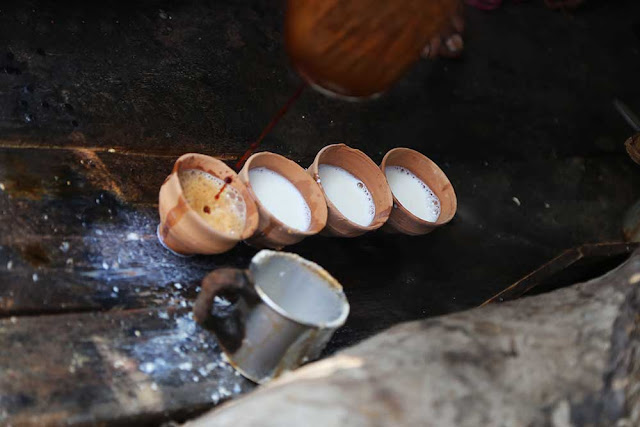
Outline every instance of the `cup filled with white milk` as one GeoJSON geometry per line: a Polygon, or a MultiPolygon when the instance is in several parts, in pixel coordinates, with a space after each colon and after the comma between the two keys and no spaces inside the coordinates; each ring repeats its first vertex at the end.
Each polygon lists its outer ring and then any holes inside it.
{"type": "Polygon", "coordinates": [[[428,233],[436,228],[449,222],[455,214],[457,207],[457,199],[451,183],[443,171],[431,160],[417,151],[407,148],[400,147],[390,150],[384,157],[380,167],[385,176],[393,194],[394,206],[384,230],[399,232],[411,235],[419,235],[428,233]]]}
{"type": "Polygon", "coordinates": [[[296,243],[308,236],[316,234],[325,227],[327,219],[327,207],[321,190],[316,182],[296,163],[280,155],[269,152],[261,152],[253,155],[248,159],[239,175],[240,180],[245,184],[258,208],[259,212],[259,222],[257,231],[247,242],[260,247],[279,248],[296,243]]]}
{"type": "Polygon", "coordinates": [[[348,147],[344,144],[334,144],[325,147],[319,151],[308,172],[318,183],[322,189],[328,207],[327,234],[343,237],[354,237],[379,228],[386,222],[392,208],[392,195],[384,175],[375,163],[362,151],[348,147]]]}

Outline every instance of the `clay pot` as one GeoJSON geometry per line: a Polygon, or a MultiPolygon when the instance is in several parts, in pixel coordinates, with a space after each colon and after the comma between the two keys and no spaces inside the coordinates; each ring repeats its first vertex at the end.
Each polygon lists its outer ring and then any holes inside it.
{"type": "Polygon", "coordinates": [[[297,243],[307,237],[318,233],[325,227],[327,219],[327,209],[322,192],[316,182],[308,175],[304,169],[294,162],[280,155],[269,152],[262,152],[251,155],[238,175],[240,179],[246,186],[259,211],[259,222],[257,231],[251,238],[247,239],[248,243],[258,247],[280,248],[297,243]],[[285,224],[278,219],[267,209],[262,204],[252,189],[249,174],[250,169],[264,167],[281,175],[291,182],[303,196],[311,211],[311,220],[309,228],[305,231],[295,229],[285,224]]]}
{"type": "Polygon", "coordinates": [[[374,202],[376,211],[372,223],[366,227],[348,220],[335,206],[323,191],[328,209],[328,219],[325,234],[341,237],[355,237],[379,228],[387,221],[392,208],[392,195],[384,175],[373,161],[361,151],[350,147],[344,144],[333,144],[325,147],[318,152],[314,161],[308,169],[308,173],[322,186],[317,167],[321,164],[326,164],[341,167],[362,181],[369,190],[374,202]]]}
{"type": "Polygon", "coordinates": [[[160,224],[158,228],[158,236],[163,244],[171,250],[179,254],[218,254],[229,250],[240,241],[253,235],[258,225],[258,212],[251,196],[235,172],[220,160],[201,154],[189,153],[180,157],[175,164],[171,174],[166,179],[160,190],[159,199],[160,224]],[[230,186],[237,190],[244,200],[246,207],[246,218],[244,230],[240,236],[235,236],[213,229],[190,207],[184,196],[178,176],[178,172],[192,169],[197,169],[208,173],[220,179],[231,178],[230,186]]]}
{"type": "Polygon", "coordinates": [[[455,214],[457,207],[457,199],[451,183],[443,171],[432,161],[422,154],[412,149],[399,147],[391,150],[383,158],[380,169],[384,172],[386,166],[400,166],[407,169],[428,185],[440,200],[441,212],[436,222],[430,222],[417,217],[408,210],[394,197],[394,207],[385,226],[385,231],[393,231],[411,235],[419,235],[426,234],[449,222],[455,214]]]}
{"type": "Polygon", "coordinates": [[[423,49],[448,26],[451,19],[459,10],[459,1],[424,1],[402,0],[389,1],[369,0],[287,0],[284,28],[285,46],[293,65],[304,79],[323,92],[353,98],[370,97],[385,91],[407,71],[410,66],[418,60],[423,49]]]}

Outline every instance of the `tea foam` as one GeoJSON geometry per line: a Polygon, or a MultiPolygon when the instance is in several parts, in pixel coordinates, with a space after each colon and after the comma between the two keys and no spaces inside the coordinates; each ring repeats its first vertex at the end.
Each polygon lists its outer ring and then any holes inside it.
{"type": "Polygon", "coordinates": [[[185,199],[191,208],[211,227],[218,231],[227,233],[234,236],[239,236],[244,229],[246,218],[246,206],[242,197],[235,188],[227,185],[217,199],[215,198],[225,184],[223,180],[201,170],[191,169],[190,170],[180,171],[178,175],[185,199]]]}
{"type": "Polygon", "coordinates": [[[251,187],[254,193],[264,207],[277,219],[292,228],[302,231],[308,230],[311,223],[311,211],[303,196],[293,183],[280,174],[270,169],[263,167],[260,167],[249,170],[249,176],[251,187]]]}
{"type": "Polygon", "coordinates": [[[370,192],[364,183],[359,179],[341,167],[325,164],[319,164],[318,170],[320,181],[326,195],[337,209],[349,220],[361,226],[367,226],[371,224],[375,216],[375,204],[370,192]]]}
{"type": "Polygon", "coordinates": [[[390,187],[395,198],[408,210],[414,215],[421,219],[431,222],[436,222],[440,214],[441,210],[440,200],[427,184],[406,168],[399,166],[387,166],[385,169],[385,174],[390,187]]]}

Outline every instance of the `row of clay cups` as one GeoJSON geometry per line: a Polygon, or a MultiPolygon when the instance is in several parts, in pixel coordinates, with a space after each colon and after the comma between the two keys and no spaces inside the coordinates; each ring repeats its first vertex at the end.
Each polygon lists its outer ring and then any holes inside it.
{"type": "Polygon", "coordinates": [[[278,154],[267,152],[254,153],[246,162],[238,174],[218,159],[206,155],[191,153],[181,156],[176,162],[172,172],[161,187],[159,198],[160,223],[157,234],[165,246],[178,254],[218,254],[229,250],[242,240],[257,247],[280,248],[300,242],[306,237],[319,233],[340,237],[355,237],[382,227],[384,231],[414,235],[426,234],[450,221],[455,214],[457,207],[456,195],[449,180],[441,169],[431,160],[419,152],[406,148],[396,148],[389,151],[384,157],[380,166],[376,165],[365,153],[342,144],[333,144],[325,147],[319,151],[310,167],[306,170],[294,162],[278,154]],[[179,172],[192,169],[201,170],[226,182],[240,194],[245,201],[246,211],[244,229],[240,235],[234,236],[213,229],[191,208],[184,197],[178,176],[179,172]],[[260,167],[269,169],[281,175],[293,184],[304,198],[311,212],[311,221],[307,230],[302,231],[286,225],[265,208],[252,189],[249,170],[260,167]],[[375,205],[375,216],[369,225],[363,226],[350,221],[334,205],[324,192],[317,167],[322,164],[337,166],[350,173],[366,185],[375,205]],[[440,200],[440,214],[435,222],[427,221],[416,216],[403,206],[393,195],[385,176],[384,171],[386,166],[400,166],[410,171],[427,184],[440,200]]]}

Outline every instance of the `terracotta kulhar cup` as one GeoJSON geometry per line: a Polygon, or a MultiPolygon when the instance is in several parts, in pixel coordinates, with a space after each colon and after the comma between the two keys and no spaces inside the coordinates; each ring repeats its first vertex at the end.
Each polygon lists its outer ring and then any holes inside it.
{"type": "Polygon", "coordinates": [[[341,237],[355,237],[379,228],[386,222],[392,209],[393,201],[391,191],[384,175],[376,164],[363,152],[343,144],[333,144],[325,147],[318,152],[313,163],[309,167],[307,172],[317,181],[322,189],[322,184],[318,170],[319,164],[326,164],[340,167],[353,175],[364,183],[372,196],[375,206],[375,215],[371,223],[367,226],[360,225],[349,220],[342,214],[325,194],[325,198],[328,209],[328,218],[325,233],[331,235],[341,237]]]}
{"type": "Polygon", "coordinates": [[[438,219],[434,222],[427,221],[416,216],[407,209],[394,197],[394,207],[385,226],[385,231],[397,232],[409,235],[419,235],[426,234],[443,225],[447,224],[455,215],[457,208],[457,200],[455,192],[451,183],[443,171],[429,158],[417,151],[407,148],[399,147],[391,150],[384,156],[380,168],[384,173],[386,166],[400,166],[410,171],[426,184],[435,194],[439,198],[441,210],[438,219]]]}
{"type": "Polygon", "coordinates": [[[315,235],[325,227],[327,219],[327,208],[323,194],[317,183],[307,174],[305,170],[296,163],[280,155],[269,152],[262,152],[251,155],[238,175],[240,179],[246,186],[259,211],[259,223],[256,233],[246,241],[255,246],[279,249],[299,242],[308,236],[315,235]],[[260,167],[264,167],[281,175],[293,184],[302,195],[310,209],[311,217],[309,228],[304,231],[293,228],[284,223],[274,216],[260,201],[252,189],[249,170],[260,167]]]}
{"type": "MultiPolygon", "coordinates": [[[[200,154],[189,153],[180,157],[175,164],[171,174],[166,179],[160,190],[159,199],[160,224],[158,228],[158,235],[162,243],[171,250],[179,254],[187,255],[196,254],[218,254],[229,250],[240,241],[253,235],[258,225],[258,212],[251,196],[235,172],[224,163],[216,158],[200,154]],[[246,217],[244,229],[240,235],[233,235],[215,230],[206,223],[189,205],[185,199],[178,175],[179,172],[192,169],[201,170],[223,180],[230,180],[229,186],[237,190],[244,200],[246,208],[246,217]]],[[[212,194],[212,200],[216,194],[212,194]]]]}

